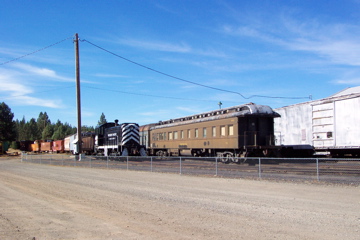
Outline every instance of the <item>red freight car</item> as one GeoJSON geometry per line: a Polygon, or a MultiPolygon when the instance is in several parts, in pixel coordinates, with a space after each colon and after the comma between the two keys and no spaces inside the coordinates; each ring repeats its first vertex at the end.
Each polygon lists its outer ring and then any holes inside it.
{"type": "Polygon", "coordinates": [[[64,140],[55,140],[57,141],[53,141],[52,144],[52,151],[58,153],[63,153],[64,151],[64,140]]]}
{"type": "Polygon", "coordinates": [[[41,152],[48,152],[52,151],[52,141],[50,142],[41,142],[41,152]]]}

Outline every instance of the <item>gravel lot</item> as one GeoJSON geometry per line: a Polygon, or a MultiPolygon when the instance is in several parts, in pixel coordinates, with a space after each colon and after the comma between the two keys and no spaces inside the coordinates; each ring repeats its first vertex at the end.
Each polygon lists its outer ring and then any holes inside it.
{"type": "Polygon", "coordinates": [[[173,174],[100,169],[67,167],[22,163],[18,157],[8,158],[0,157],[0,239],[216,239],[360,239],[360,188],[353,186],[278,182],[184,176],[173,174]]]}

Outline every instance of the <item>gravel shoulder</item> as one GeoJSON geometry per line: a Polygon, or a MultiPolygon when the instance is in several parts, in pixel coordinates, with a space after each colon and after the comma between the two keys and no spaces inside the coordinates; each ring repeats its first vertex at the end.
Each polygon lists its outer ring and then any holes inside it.
{"type": "Polygon", "coordinates": [[[216,239],[360,239],[360,188],[352,186],[263,181],[186,176],[171,174],[87,168],[64,167],[23,163],[16,157],[8,158],[0,157],[0,239],[216,239]]]}

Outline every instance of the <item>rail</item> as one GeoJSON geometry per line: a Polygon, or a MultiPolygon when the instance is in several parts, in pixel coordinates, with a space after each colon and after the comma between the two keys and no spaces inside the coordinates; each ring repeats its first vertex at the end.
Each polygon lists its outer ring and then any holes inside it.
{"type": "Polygon", "coordinates": [[[22,153],[22,162],[45,164],[60,166],[84,167],[141,171],[172,173],[187,175],[210,176],[229,178],[264,179],[272,180],[295,181],[323,182],[341,184],[360,185],[360,159],[333,159],[311,158],[243,158],[235,159],[239,164],[232,163],[228,164],[221,163],[220,158],[214,157],[209,158],[187,157],[148,157],[94,156],[82,155],[78,156],[63,154],[26,154],[22,153]]]}

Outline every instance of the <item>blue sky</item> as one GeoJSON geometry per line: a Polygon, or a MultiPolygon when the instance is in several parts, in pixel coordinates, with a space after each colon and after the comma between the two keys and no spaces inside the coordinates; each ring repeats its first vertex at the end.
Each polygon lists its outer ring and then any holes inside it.
{"type": "Polygon", "coordinates": [[[275,108],[302,102],[309,99],[290,99],[296,97],[310,97],[319,99],[329,96],[346,88],[360,85],[360,0],[333,1],[329,0],[275,1],[258,0],[246,1],[215,0],[211,1],[193,0],[168,0],[68,1],[14,1],[2,0],[0,11],[0,102],[4,101],[12,110],[16,119],[26,119],[37,118],[40,112],[47,112],[53,123],[59,120],[76,126],[75,66],[73,37],[75,33],[79,33],[81,81],[82,125],[96,126],[102,112],[108,121],[133,122],[145,124],[217,109],[219,100],[226,107],[252,102],[267,105],[275,108]],[[117,57],[122,57],[157,71],[176,77],[172,78],[117,57]],[[55,43],[59,43],[28,56],[26,55],[55,43]],[[99,46],[117,55],[110,54],[92,44],[99,46]],[[252,95],[268,96],[272,98],[256,97],[252,95]]]}

